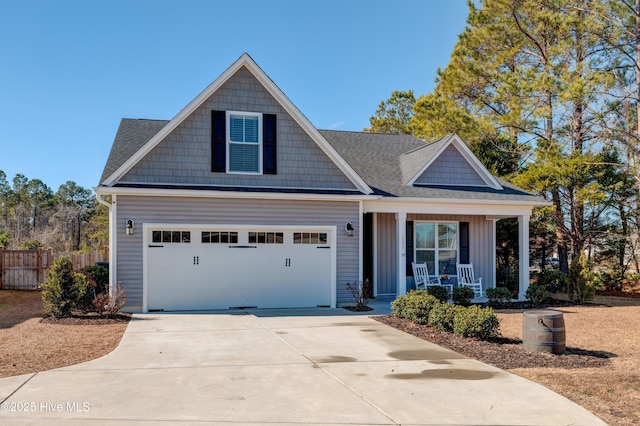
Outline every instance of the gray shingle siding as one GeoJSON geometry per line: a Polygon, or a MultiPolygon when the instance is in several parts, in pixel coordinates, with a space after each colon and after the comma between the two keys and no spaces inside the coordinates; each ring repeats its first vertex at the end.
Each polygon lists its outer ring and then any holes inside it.
{"type": "Polygon", "coordinates": [[[336,286],[338,303],[353,301],[345,285],[358,279],[359,273],[360,256],[357,237],[348,237],[343,231],[345,222],[350,221],[355,229],[355,236],[359,235],[360,229],[359,206],[358,202],[348,201],[343,202],[243,199],[164,197],[145,197],[117,196],[117,273],[116,282],[121,282],[126,291],[128,306],[131,310],[140,310],[143,302],[143,260],[142,231],[144,223],[185,224],[238,225],[337,226],[337,243],[336,286]],[[131,236],[126,236],[124,226],[126,219],[134,219],[138,231],[131,236]]]}
{"type": "Polygon", "coordinates": [[[484,181],[454,146],[449,145],[433,162],[414,183],[415,184],[449,185],[474,186],[487,186],[484,181]]]}
{"type": "Polygon", "coordinates": [[[246,68],[242,68],[124,176],[119,181],[125,183],[152,183],[295,188],[348,189],[355,189],[354,185],[246,68]],[[240,111],[277,114],[278,154],[278,173],[274,175],[251,175],[216,173],[211,173],[211,110],[240,111]]]}

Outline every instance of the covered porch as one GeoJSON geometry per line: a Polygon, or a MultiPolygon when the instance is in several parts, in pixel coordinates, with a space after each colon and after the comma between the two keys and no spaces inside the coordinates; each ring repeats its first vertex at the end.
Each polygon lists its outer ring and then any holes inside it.
{"type": "Polygon", "coordinates": [[[365,202],[363,208],[363,279],[371,281],[374,297],[402,295],[415,287],[411,262],[426,263],[430,274],[440,276],[443,283],[457,285],[456,264],[472,263],[476,277],[483,277],[483,294],[489,288],[495,288],[497,273],[496,245],[497,239],[496,228],[498,220],[517,217],[518,247],[518,279],[517,298],[524,301],[529,282],[529,225],[532,205],[477,204],[448,199],[446,203],[406,203],[399,208],[398,203],[365,202]]]}

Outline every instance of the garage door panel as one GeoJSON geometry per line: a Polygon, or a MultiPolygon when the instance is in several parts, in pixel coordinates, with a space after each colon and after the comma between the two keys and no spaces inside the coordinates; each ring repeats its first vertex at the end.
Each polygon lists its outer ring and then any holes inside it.
{"type": "Polygon", "coordinates": [[[332,258],[336,254],[326,242],[322,247],[317,244],[293,244],[294,230],[284,231],[278,230],[285,238],[264,239],[257,243],[257,238],[248,244],[248,231],[238,230],[238,241],[234,244],[210,243],[214,238],[200,239],[202,229],[190,228],[192,239],[186,244],[164,244],[163,248],[149,247],[147,253],[147,309],[179,310],[226,309],[232,307],[256,307],[263,308],[327,306],[331,304],[332,258]]]}

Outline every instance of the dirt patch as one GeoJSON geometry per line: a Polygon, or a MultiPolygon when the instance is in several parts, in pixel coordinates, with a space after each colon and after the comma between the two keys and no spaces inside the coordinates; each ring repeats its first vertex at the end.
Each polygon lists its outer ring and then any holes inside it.
{"type": "Polygon", "coordinates": [[[98,318],[94,315],[78,316],[57,320],[45,316],[39,291],[0,290],[0,366],[0,377],[5,377],[41,371],[75,364],[98,358],[112,351],[118,345],[130,319],[130,315],[125,314],[113,319],[98,318]]]}
{"type": "Polygon", "coordinates": [[[374,317],[380,321],[426,340],[539,383],[579,404],[613,426],[640,424],[640,339],[638,335],[640,328],[640,300],[597,296],[593,304],[584,306],[559,306],[552,308],[562,312],[565,322],[567,351],[561,355],[525,352],[522,343],[522,310],[504,310],[496,312],[501,321],[500,329],[502,337],[491,342],[457,337],[448,333],[441,333],[427,326],[418,325],[406,320],[393,317],[374,317]]]}

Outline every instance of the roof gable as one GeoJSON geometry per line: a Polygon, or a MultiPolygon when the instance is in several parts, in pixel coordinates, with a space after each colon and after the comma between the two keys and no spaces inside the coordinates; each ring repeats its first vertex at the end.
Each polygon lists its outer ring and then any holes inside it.
{"type": "MultiPolygon", "coordinates": [[[[320,150],[360,192],[367,194],[373,192],[364,181],[324,138],[317,130],[249,56],[245,53],[171,120],[167,122],[153,134],[149,135],[152,131],[144,132],[150,138],[140,146],[134,147],[135,141],[129,148],[119,152],[114,152],[118,139],[118,135],[101,179],[101,185],[112,186],[120,182],[123,177],[139,164],[163,141],[193,114],[212,96],[231,79],[238,73],[248,71],[252,76],[276,101],[320,150]]],[[[122,121],[119,135],[123,125],[126,127],[136,120],[122,121]]],[[[134,140],[140,142],[141,136],[134,140]]]]}
{"type": "Polygon", "coordinates": [[[421,167],[404,183],[408,186],[429,185],[458,186],[486,186],[498,190],[504,189],[496,179],[482,164],[461,139],[455,134],[443,138],[422,148],[403,154],[401,161],[407,176],[423,161],[421,167]]]}

